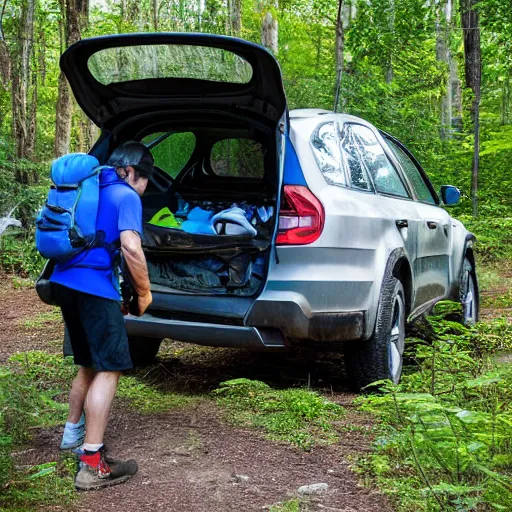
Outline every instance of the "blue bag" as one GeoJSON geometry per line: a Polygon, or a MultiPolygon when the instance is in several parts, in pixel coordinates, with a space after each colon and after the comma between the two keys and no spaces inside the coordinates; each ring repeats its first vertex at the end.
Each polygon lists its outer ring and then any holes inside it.
{"type": "Polygon", "coordinates": [[[96,222],[98,213],[100,185],[99,176],[102,168],[95,157],[87,154],[76,153],[62,156],[53,162],[51,168],[51,179],[53,183],[50,190],[45,204],[39,213],[36,220],[36,245],[37,249],[43,257],[59,262],[67,261],[79,253],[96,245],[96,222]]]}

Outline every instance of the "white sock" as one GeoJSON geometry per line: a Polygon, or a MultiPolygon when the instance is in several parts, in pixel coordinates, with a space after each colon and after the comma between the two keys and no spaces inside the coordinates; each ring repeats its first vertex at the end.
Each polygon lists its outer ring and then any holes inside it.
{"type": "Polygon", "coordinates": [[[103,443],[96,444],[88,443],[84,443],[84,446],[83,444],[82,449],[90,452],[95,452],[99,450],[103,445],[103,443]]]}

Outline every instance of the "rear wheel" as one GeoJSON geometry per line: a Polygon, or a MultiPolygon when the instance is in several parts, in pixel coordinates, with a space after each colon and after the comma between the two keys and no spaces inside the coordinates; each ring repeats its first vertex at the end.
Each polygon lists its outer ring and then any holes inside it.
{"type": "Polygon", "coordinates": [[[399,382],[402,370],[405,341],[406,306],[404,289],[400,281],[391,275],[384,280],[379,303],[375,331],[370,339],[366,341],[347,343],[345,347],[345,364],[351,387],[358,390],[378,380],[389,379],[395,383],[399,382]]]}
{"type": "Polygon", "coordinates": [[[142,337],[138,336],[128,336],[130,354],[134,367],[148,366],[156,362],[156,356],[161,345],[162,339],[142,337]]]}
{"type": "Polygon", "coordinates": [[[478,321],[479,313],[479,303],[478,290],[476,285],[475,272],[469,259],[466,257],[464,260],[461,276],[460,295],[460,301],[462,305],[463,313],[463,323],[466,325],[473,325],[478,321]]]}

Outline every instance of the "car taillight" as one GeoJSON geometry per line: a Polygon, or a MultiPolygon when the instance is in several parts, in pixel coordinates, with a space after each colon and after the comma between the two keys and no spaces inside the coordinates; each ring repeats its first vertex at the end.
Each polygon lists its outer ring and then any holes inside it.
{"type": "Polygon", "coordinates": [[[276,244],[281,245],[300,245],[309,244],[317,240],[321,235],[324,225],[324,221],[325,215],[323,206],[307,187],[296,185],[285,185],[283,191],[282,203],[279,215],[279,224],[276,244]]]}

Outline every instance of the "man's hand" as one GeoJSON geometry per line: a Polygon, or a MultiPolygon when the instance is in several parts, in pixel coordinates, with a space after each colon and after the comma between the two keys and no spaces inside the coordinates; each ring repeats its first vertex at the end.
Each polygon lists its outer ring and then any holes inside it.
{"type": "Polygon", "coordinates": [[[142,316],[152,302],[152,295],[149,291],[146,295],[138,297],[138,316],[142,316]]]}
{"type": "Polygon", "coordinates": [[[138,296],[137,302],[138,308],[137,316],[141,316],[152,302],[152,296],[150,290],[150,286],[146,261],[142,248],[140,236],[135,231],[122,231],[120,236],[121,246],[121,250],[125,260],[131,279],[134,288],[138,296]]]}

